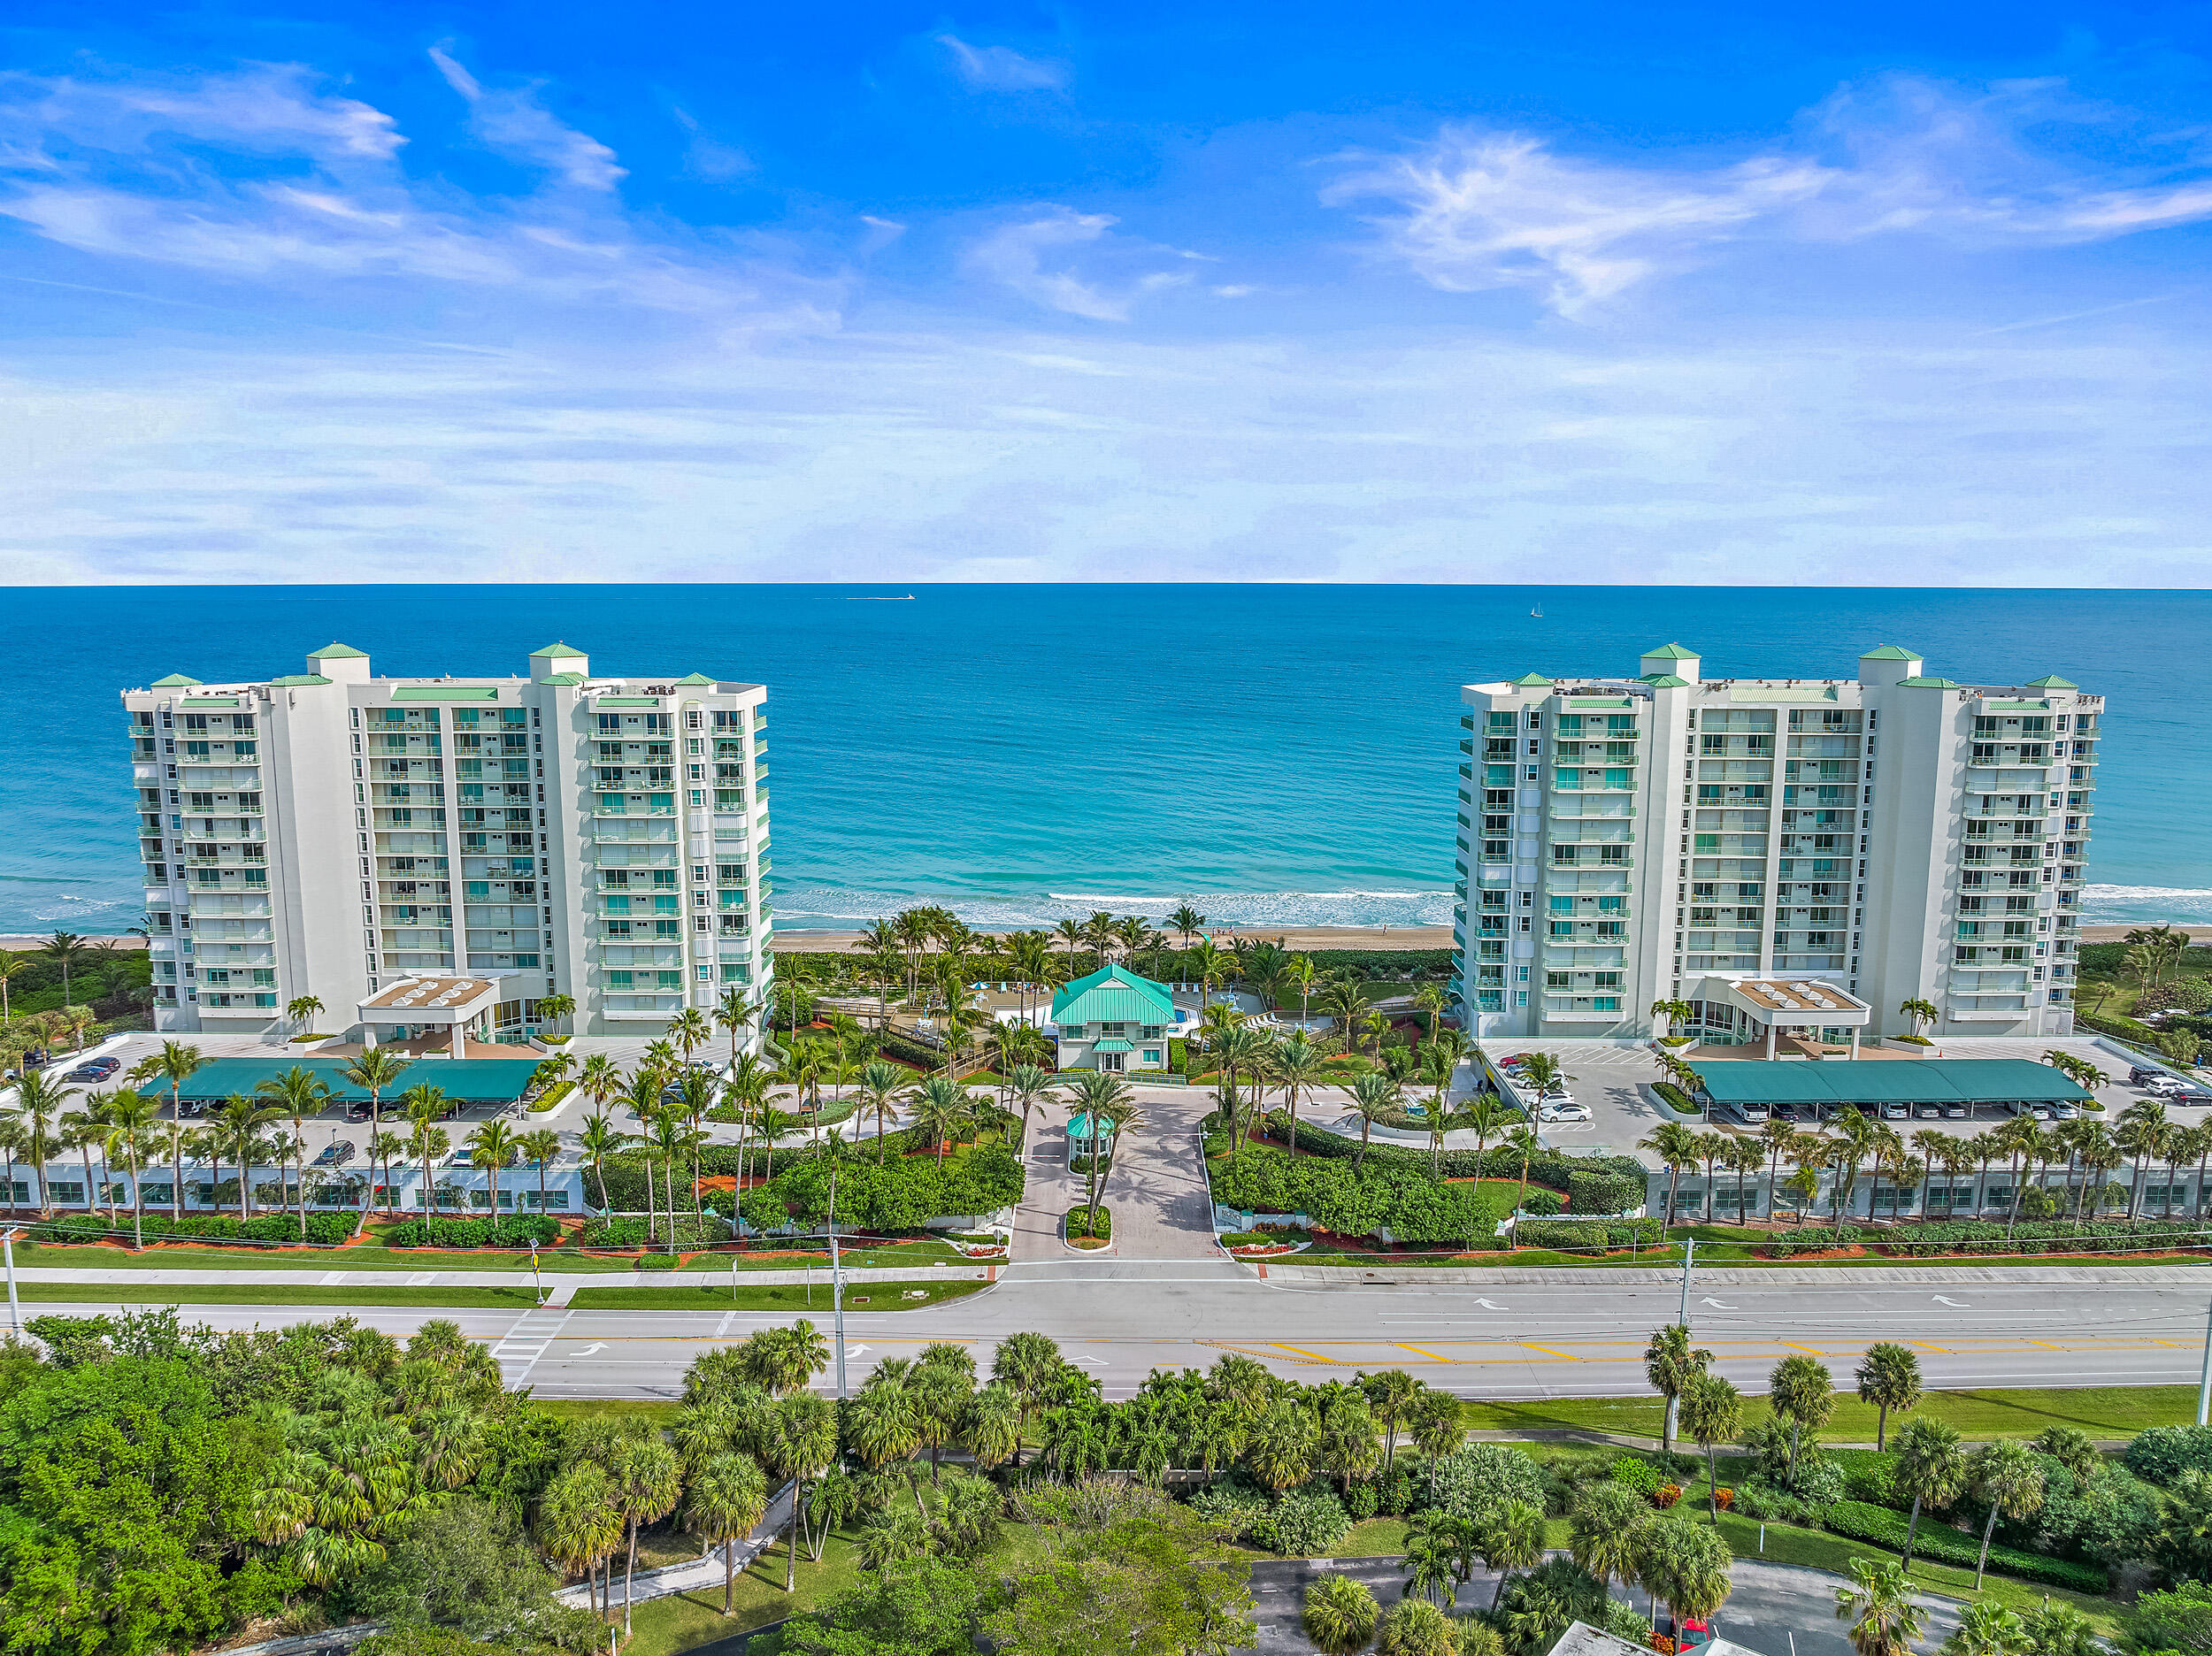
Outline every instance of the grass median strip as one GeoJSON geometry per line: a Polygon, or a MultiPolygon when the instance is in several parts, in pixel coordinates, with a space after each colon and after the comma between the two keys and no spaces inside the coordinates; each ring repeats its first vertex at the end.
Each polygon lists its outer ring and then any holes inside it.
{"type": "MultiPolygon", "coordinates": [[[[574,1309],[790,1310],[803,1315],[827,1315],[833,1307],[827,1277],[810,1290],[805,1285],[751,1286],[739,1288],[701,1286],[621,1288],[592,1286],[577,1289],[568,1303],[574,1309]]],[[[918,1308],[965,1297],[987,1285],[979,1280],[938,1282],[848,1284],[843,1304],[849,1311],[877,1312],[918,1308]]]]}
{"type": "Polygon", "coordinates": [[[120,1283],[27,1283],[18,1285],[19,1297],[27,1303],[194,1305],[262,1304],[340,1307],[388,1306],[466,1308],[531,1308],[538,1302],[531,1289],[520,1287],[415,1287],[403,1285],[358,1287],[253,1284],[189,1285],[120,1283]]]}
{"type": "MultiPolygon", "coordinates": [[[[2032,1437],[2054,1426],[2070,1426],[2101,1440],[2127,1438],[2153,1426],[2193,1424],[2197,1389],[2184,1385],[1930,1392],[1916,1414],[1947,1422],[1969,1440],[2032,1437]]],[[[1658,1441],[1664,1407],[1655,1395],[1617,1398],[1566,1398],[1532,1401],[1466,1401],[1462,1404],[1462,1420],[1471,1430],[1524,1433],[1582,1430],[1617,1433],[1658,1441]]],[[[1831,1443],[1873,1442],[1877,1411],[1847,1393],[1837,1396],[1834,1414],[1822,1432],[1831,1443]]],[[[1767,1398],[1744,1398],[1744,1423],[1747,1428],[1769,1417],[1767,1398]]]]}

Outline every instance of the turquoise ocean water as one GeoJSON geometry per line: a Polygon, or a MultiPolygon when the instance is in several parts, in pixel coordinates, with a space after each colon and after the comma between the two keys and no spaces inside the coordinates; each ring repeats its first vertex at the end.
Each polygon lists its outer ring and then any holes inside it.
{"type": "Polygon", "coordinates": [[[1673,639],[1702,651],[1707,676],[1852,676],[1861,649],[1901,641],[1958,681],[2017,683],[2055,671],[2109,697],[2091,893],[2093,919],[2212,919],[2212,842],[2193,814],[2212,790],[2212,594],[2180,593],[1317,586],[918,586],[912,602],[871,602],[882,587],[505,586],[12,590],[0,596],[0,672],[15,725],[0,747],[0,932],[120,932],[140,915],[132,801],[118,690],[179,671],[205,680],[300,671],[303,653],[335,638],[371,651],[376,671],[396,675],[520,673],[531,648],[565,638],[608,671],[709,674],[768,684],[777,925],[845,928],[918,900],[944,902],[978,926],[1031,925],[1100,908],[1157,915],[1188,898],[1217,922],[1288,924],[1442,924],[1449,918],[1459,685],[1524,672],[1632,674],[1640,650],[1673,639]]]}

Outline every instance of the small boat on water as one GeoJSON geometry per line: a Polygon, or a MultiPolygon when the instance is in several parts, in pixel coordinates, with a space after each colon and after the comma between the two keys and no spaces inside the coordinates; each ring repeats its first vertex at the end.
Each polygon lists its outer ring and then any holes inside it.
{"type": "Polygon", "coordinates": [[[1532,608],[1530,613],[1532,618],[1543,618],[1543,613],[1540,600],[1536,606],[1532,608]]]}
{"type": "Polygon", "coordinates": [[[886,594],[847,595],[847,602],[909,602],[915,601],[915,594],[910,593],[906,594],[892,595],[886,594]]]}

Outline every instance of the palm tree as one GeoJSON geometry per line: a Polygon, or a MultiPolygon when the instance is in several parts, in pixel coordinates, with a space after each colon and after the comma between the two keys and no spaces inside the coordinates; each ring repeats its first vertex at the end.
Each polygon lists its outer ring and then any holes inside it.
{"type": "Polygon", "coordinates": [[[1904,1565],[1909,1567],[1918,1518],[1924,1506],[1938,1511],[1947,1509],[1965,1489],[1967,1470],[1959,1432],[1947,1422],[1921,1416],[1903,1424],[1892,1478],[1897,1493],[1910,1496],[1912,1505],[1903,1556],[1904,1565]]]}
{"type": "Polygon", "coordinates": [[[422,1177],[421,1196],[426,1236],[431,1234],[436,1209],[432,1163],[437,1139],[446,1136],[434,1128],[435,1120],[449,1108],[449,1101],[441,1087],[423,1082],[405,1091],[399,1100],[413,1127],[413,1146],[419,1154],[422,1177]]]}
{"type": "Polygon", "coordinates": [[[2037,1642],[2020,1616],[2008,1606],[1986,1598],[1967,1606],[1961,1615],[1959,1629],[1942,1647],[1944,1656],[2036,1656],[2037,1642]]]}
{"type": "Polygon", "coordinates": [[[1682,1428],[1704,1448],[1708,1460],[1710,1522],[1717,1527],[1717,1478],[1715,1473],[1715,1447],[1718,1441],[1734,1438],[1741,1427],[1741,1399],[1736,1387],[1724,1378],[1707,1372],[1693,1376],[1679,1395],[1682,1428]]]}
{"type": "Polygon", "coordinates": [[[1799,1355],[1782,1360],[1770,1376],[1770,1411],[1791,1422],[1791,1443],[1786,1478],[1793,1480],[1801,1435],[1807,1429],[1816,1432],[1832,1414],[1835,1397],[1832,1375],[1826,1367],[1813,1356],[1799,1355]]]}
{"type": "Polygon", "coordinates": [[[628,1141],[628,1135],[622,1133],[604,1113],[595,1113],[586,1117],[579,1134],[579,1146],[599,1184],[602,1211],[608,1210],[609,1200],[604,1182],[603,1163],[608,1157],[618,1152],[628,1141]]]}
{"type": "Polygon", "coordinates": [[[313,1020],[326,1009],[319,998],[311,993],[305,993],[293,998],[287,1002],[285,1010],[288,1022],[302,1028],[311,1029],[313,1020]]]}
{"type": "Polygon", "coordinates": [[[766,1507],[767,1486],[761,1469],[749,1456],[726,1450],[708,1459],[694,1476],[684,1493],[685,1527],[710,1545],[723,1547],[726,1568],[725,1617],[733,1614],[734,1544],[758,1525],[766,1507]]]}
{"type": "Polygon", "coordinates": [[[682,1491],[681,1471],[673,1449],[656,1433],[649,1437],[625,1438],[613,1451],[610,1470],[613,1484],[614,1506],[626,1528],[628,1557],[625,1575],[624,1634],[628,1637],[638,1531],[643,1524],[658,1521],[676,1507],[682,1491]]]}
{"type": "Polygon", "coordinates": [[[16,1082],[16,1100],[8,1115],[19,1125],[36,1175],[39,1208],[42,1213],[50,1208],[46,1170],[58,1119],[65,1101],[75,1095],[75,1089],[61,1085],[47,1071],[26,1070],[16,1082]]]}
{"type": "Polygon", "coordinates": [[[1362,1121],[1361,1149],[1355,1162],[1356,1169],[1363,1164],[1372,1125],[1379,1117],[1402,1111],[1405,1102],[1402,1089],[1386,1076],[1374,1071],[1356,1077],[1348,1092],[1351,1107],[1362,1121]]]}
{"type": "Polygon", "coordinates": [[[61,1119],[57,1140],[58,1147],[79,1149],[82,1159],[87,1213],[88,1216],[96,1207],[99,1187],[92,1173],[91,1153],[93,1146],[105,1146],[106,1128],[96,1113],[95,1094],[87,1098],[88,1108],[65,1114],[61,1119]]]}
{"type": "Polygon", "coordinates": [[[1006,1077],[1010,1101],[1020,1109],[1023,1141],[1027,1144],[1030,1116],[1033,1109],[1051,1094],[1055,1084],[1052,1072],[1035,1063],[1014,1064],[1007,1072],[1006,1077]]]}
{"type": "Polygon", "coordinates": [[[1836,1235],[1839,1238],[1850,1209],[1860,1163],[1881,1143],[1884,1132],[1882,1123],[1870,1119],[1847,1104],[1838,1111],[1833,1123],[1837,1140],[1832,1160],[1835,1169],[1833,1202],[1836,1235]]]}
{"type": "Polygon", "coordinates": [[[497,1119],[479,1125],[465,1141],[465,1147],[470,1151],[471,1167],[486,1170],[488,1182],[488,1210],[495,1223],[499,1217],[498,1172],[515,1162],[520,1142],[511,1125],[497,1119]]]}
{"type": "Polygon", "coordinates": [[[1364,1648],[1372,1638],[1380,1610],[1373,1593],[1366,1585],[1346,1576],[1327,1574],[1307,1589],[1303,1606],[1302,1626],[1317,1648],[1335,1656],[1348,1656],[1364,1648]]]}
{"type": "MultiPolygon", "coordinates": [[[[368,1092],[371,1104],[370,1133],[373,1139],[381,1131],[380,1107],[382,1092],[395,1085],[410,1062],[386,1048],[369,1048],[351,1060],[341,1076],[349,1085],[368,1092]]],[[[356,1234],[360,1235],[365,1229],[369,1204],[365,1200],[356,1234]]]]}
{"type": "Polygon", "coordinates": [[[1988,1506],[1988,1513],[1978,1557],[1976,1591],[1979,1591],[1994,1525],[2000,1514],[2017,1521],[2033,1514],[2042,1505],[2045,1480],[2041,1466],[2027,1445],[2016,1439],[1999,1439],[1985,1445],[1970,1460],[1970,1487],[1977,1497],[1988,1506]]]}
{"type": "Polygon", "coordinates": [[[566,1573],[587,1575],[588,1597],[594,1610],[611,1614],[611,1589],[604,1602],[598,1594],[598,1565],[618,1550],[622,1534],[622,1521],[614,1509],[612,1487],[604,1468],[594,1460],[576,1460],[549,1484],[540,1504],[537,1528],[539,1544],[566,1573]]]}
{"type": "Polygon", "coordinates": [[[1300,1090],[1317,1086],[1328,1078],[1327,1054],[1319,1044],[1302,1031],[1274,1042],[1264,1061],[1273,1084],[1285,1089],[1288,1105],[1288,1148],[1292,1161],[1297,1157],[1296,1133],[1300,1090]]]}
{"type": "MultiPolygon", "coordinates": [[[[284,1112],[273,1103],[266,1103],[233,1093],[211,1123],[220,1146],[230,1151],[240,1167],[240,1206],[242,1221],[251,1217],[251,1170],[258,1151],[267,1148],[257,1139],[261,1129],[283,1118],[284,1112]]],[[[219,1165],[214,1169],[219,1184],[219,1165]]]]}
{"type": "Polygon", "coordinates": [[[576,1008],[576,1003],[572,996],[561,992],[537,998],[531,1009],[533,1019],[557,1022],[572,1019],[576,1008]]]}
{"type": "Polygon", "coordinates": [[[127,1087],[95,1096],[100,1105],[99,1116],[107,1130],[103,1150],[110,1158],[119,1153],[126,1158],[130,1177],[134,1208],[134,1249],[142,1249],[142,1194],[140,1184],[141,1156],[148,1137],[160,1118],[158,1103],[127,1087]]]}
{"type": "Polygon", "coordinates": [[[368,1151],[373,1162],[381,1166],[385,1210],[388,1219],[394,1210],[396,1192],[393,1187],[391,1169],[394,1158],[406,1153],[409,1140],[403,1136],[388,1131],[374,1134],[370,1138],[368,1151]]]}
{"type": "Polygon", "coordinates": [[[1850,1560],[1855,1585],[1837,1589],[1837,1619],[1852,1622],[1849,1637],[1857,1656],[1909,1656],[1914,1641],[1921,1636],[1927,1614],[1914,1600],[1903,1565],[1893,1561],[1855,1558],[1850,1560]]]}
{"type": "Polygon", "coordinates": [[[1940,1021],[1941,1009],[1926,999],[1909,998],[1900,1002],[1899,1014],[1909,1019],[1913,1026],[1913,1033],[1918,1034],[1924,1025],[1932,1025],[1940,1021]]]}
{"type": "Polygon", "coordinates": [[[2138,1100],[2120,1113],[2118,1131],[2114,1135],[2117,1146],[2133,1158],[2133,1177],[2131,1186],[2127,1218],[2134,1221],[2146,1177],[2147,1160],[2164,1154],[2173,1132],[2163,1102],[2154,1100],[2138,1100]]]}
{"type": "Polygon", "coordinates": [[[907,1077],[907,1071],[887,1061],[878,1060],[864,1066],[857,1081],[861,1114],[874,1114],[877,1127],[878,1161],[880,1165],[887,1154],[887,1138],[888,1116],[897,1092],[907,1077]]]}
{"type": "Polygon", "coordinates": [[[264,1079],[257,1085],[257,1093],[272,1099],[294,1123],[293,1143],[296,1154],[301,1158],[298,1215],[300,1240],[306,1240],[303,1119],[319,1113],[330,1099],[331,1088],[319,1076],[296,1063],[280,1075],[264,1079]]]}
{"type": "MultiPolygon", "coordinates": [[[[196,1046],[173,1040],[165,1041],[154,1058],[157,1074],[168,1083],[172,1096],[172,1117],[181,1123],[180,1086],[209,1062],[196,1046]]],[[[175,1182],[173,1185],[173,1218],[181,1216],[181,1159],[174,1165],[175,1182]]]]}
{"type": "Polygon", "coordinates": [[[561,1137],[557,1130],[543,1128],[523,1132],[516,1138],[515,1146],[518,1155],[524,1163],[534,1165],[537,1170],[540,1198],[539,1214],[542,1215],[546,1211],[548,1200],[547,1174],[551,1163],[557,1159],[561,1147],[561,1137]]]}
{"type": "Polygon", "coordinates": [[[1486,1563],[1500,1571],[1491,1609],[1495,1613],[1507,1583],[1515,1571],[1531,1568],[1543,1560],[1545,1550],[1545,1527],[1543,1509],[1529,1502],[1511,1499],[1500,1505],[1480,1526],[1479,1545],[1486,1563]]]}
{"type": "Polygon", "coordinates": [[[1191,905],[1186,903],[1178,906],[1167,917],[1167,926],[1181,937],[1186,953],[1191,948],[1191,939],[1207,924],[1207,917],[1194,909],[1191,905]]]}
{"type": "Polygon", "coordinates": [[[595,1109],[603,1111],[609,1100],[621,1092],[625,1085],[624,1078],[611,1056],[603,1052],[589,1054],[582,1062],[576,1082],[577,1088],[592,1104],[595,1109]]]}
{"type": "Polygon", "coordinates": [[[1084,1121],[1088,1130],[1088,1207],[1095,1221],[1100,1156],[1099,1136],[1102,1123],[1110,1125],[1117,1136],[1121,1123],[1134,1112],[1130,1084],[1121,1076],[1102,1071],[1082,1071],[1067,1083],[1071,1114],[1071,1131],[1077,1118],[1084,1121]]]}
{"type": "Polygon", "coordinates": [[[1922,1383],[1916,1355],[1907,1347],[1893,1342],[1878,1342],[1870,1346],[1856,1373],[1857,1394],[1861,1400],[1878,1408],[1878,1453],[1885,1447],[1887,1415],[1893,1410],[1901,1414],[1916,1407],[1922,1397],[1922,1383]]]}
{"type": "Polygon", "coordinates": [[[1663,1453],[1671,1453],[1679,1400],[1691,1381],[1706,1372],[1714,1359],[1711,1351],[1690,1347],[1687,1327],[1678,1323],[1663,1325],[1650,1336],[1645,1354],[1646,1372],[1648,1383],[1665,1399],[1666,1408],[1663,1429],[1663,1453]]]}
{"type": "Polygon", "coordinates": [[[9,983],[16,977],[29,969],[30,962],[20,955],[0,954],[0,1024],[11,1022],[12,1018],[9,998],[9,983]]]}
{"type": "Polygon", "coordinates": [[[1663,1225],[1673,1223],[1677,1208],[1676,1200],[1680,1172],[1684,1168],[1695,1165],[1700,1156],[1697,1137],[1686,1125],[1678,1122],[1663,1122],[1638,1143],[1637,1147],[1654,1152],[1669,1169],[1670,1176],[1663,1225]]]}
{"type": "MultiPolygon", "coordinates": [[[[1517,1215],[1525,1202],[1529,1165],[1533,1159],[1543,1153],[1544,1146],[1536,1133],[1525,1123],[1509,1128],[1502,1141],[1501,1147],[1520,1162],[1520,1179],[1515,1210],[1517,1215]]],[[[1517,1236],[1514,1244],[1517,1249],[1517,1236]]]]}
{"type": "Polygon", "coordinates": [[[93,953],[91,943],[82,936],[58,929],[42,947],[41,952],[58,966],[62,975],[65,1008],[72,1003],[71,976],[73,969],[84,964],[93,953]]]}
{"type": "Polygon", "coordinates": [[[941,1167],[947,1145],[955,1141],[972,1120],[972,1108],[965,1090],[948,1075],[928,1076],[905,1095],[913,1126],[934,1145],[936,1164],[941,1167]]]}
{"type": "Polygon", "coordinates": [[[1576,1495],[1571,1514],[1570,1554],[1575,1562],[1609,1589],[1616,1579],[1626,1583],[1634,1581],[1637,1530],[1653,1515],[1649,1503],[1620,1485],[1585,1484],[1576,1495]]]}

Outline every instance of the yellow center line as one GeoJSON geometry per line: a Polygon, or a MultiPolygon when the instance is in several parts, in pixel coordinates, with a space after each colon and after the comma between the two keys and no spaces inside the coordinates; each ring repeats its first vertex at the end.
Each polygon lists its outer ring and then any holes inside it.
{"type": "Polygon", "coordinates": [[[2029,1339],[2027,1344],[2047,1350],[2055,1351],[2062,1351],[2063,1347],[2039,1340],[2029,1339]]]}
{"type": "Polygon", "coordinates": [[[1451,1359],[1409,1344],[1399,1342],[1393,1342],[1396,1348],[1410,1352],[1433,1361],[1442,1363],[1450,1363],[1460,1360],[1451,1359]]]}
{"type": "Polygon", "coordinates": [[[1909,1343],[1917,1346],[1925,1350],[1941,1354],[1955,1354],[1947,1348],[1927,1342],[1916,1340],[1909,1343]]]}
{"type": "Polygon", "coordinates": [[[1282,1342],[1268,1342],[1277,1349],[1289,1352],[1313,1361],[1326,1364],[1340,1365],[1342,1360],[1334,1359],[1282,1342]]]}
{"type": "Polygon", "coordinates": [[[1541,1352],[1565,1361],[1584,1361],[1573,1353],[1561,1351],[1527,1342],[1520,1342],[1525,1349],[1541,1352]]]}

